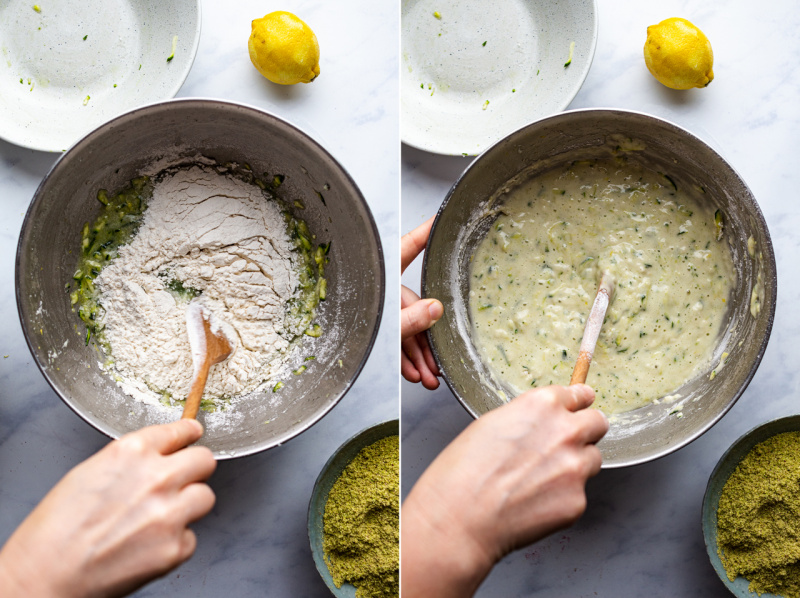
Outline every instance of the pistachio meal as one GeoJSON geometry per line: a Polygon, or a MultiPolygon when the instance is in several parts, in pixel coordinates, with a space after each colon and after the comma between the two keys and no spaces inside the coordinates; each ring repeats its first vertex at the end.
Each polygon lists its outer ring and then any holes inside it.
{"type": "Polygon", "coordinates": [[[323,537],[324,557],[336,587],[349,583],[356,586],[356,598],[396,598],[399,593],[399,435],[394,435],[382,439],[361,450],[345,468],[329,492],[324,514],[324,533],[323,537]]]}
{"type": "Polygon", "coordinates": [[[754,447],[741,461],[725,484],[720,497],[717,515],[717,532],[718,550],[728,578],[732,581],[741,576],[749,580],[749,590],[758,594],[769,593],[788,598],[800,598],[800,432],[787,432],[772,437],[754,447]]]}

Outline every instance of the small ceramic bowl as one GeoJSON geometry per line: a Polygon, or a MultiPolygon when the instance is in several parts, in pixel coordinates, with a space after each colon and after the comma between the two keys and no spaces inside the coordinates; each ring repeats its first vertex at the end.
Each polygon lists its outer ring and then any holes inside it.
{"type": "MultiPolygon", "coordinates": [[[[721,493],[730,476],[745,456],[758,444],[778,434],[800,431],[800,414],[770,421],[754,428],[741,437],[724,453],[710,476],[702,506],[702,526],[707,552],[713,567],[722,581],[734,596],[741,598],[755,598],[760,596],[748,589],[749,583],[744,577],[738,577],[733,581],[729,580],[718,552],[717,531],[717,512],[721,493]]],[[[761,598],[781,598],[772,594],[760,594],[761,598]]]]}
{"type": "Polygon", "coordinates": [[[564,110],[576,95],[587,75],[595,52],[598,24],[596,0],[507,0],[503,2],[446,0],[404,0],[402,4],[401,137],[406,144],[435,153],[454,155],[476,155],[512,131],[536,119],[564,110]]]}
{"type": "Polygon", "coordinates": [[[8,0],[0,4],[0,36],[3,56],[0,62],[0,137],[14,144],[38,150],[57,152],[64,151],[84,135],[104,122],[135,107],[174,97],[187,77],[198,49],[200,33],[200,0],[102,2],[95,0],[64,0],[37,3],[33,0],[8,0]]]}
{"type": "Polygon", "coordinates": [[[377,424],[363,430],[352,437],[336,450],[323,467],[314,485],[308,511],[308,532],[313,558],[323,580],[335,597],[342,598],[354,598],[356,589],[351,584],[344,584],[338,589],[334,583],[324,558],[323,540],[324,514],[329,492],[344,469],[357,455],[361,450],[383,438],[399,434],[399,420],[395,419],[377,424]]]}

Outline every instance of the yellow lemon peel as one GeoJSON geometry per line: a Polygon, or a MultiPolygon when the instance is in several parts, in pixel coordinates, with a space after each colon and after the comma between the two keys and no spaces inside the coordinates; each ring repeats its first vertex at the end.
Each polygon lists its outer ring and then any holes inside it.
{"type": "Polygon", "coordinates": [[[706,87],[713,79],[713,53],[710,42],[702,31],[686,19],[678,18],[670,18],[647,28],[647,37],[644,47],[645,62],[650,73],[660,82],[669,88],[681,90],[706,87]]]}
{"type": "Polygon", "coordinates": [[[248,46],[251,61],[258,71],[269,80],[278,84],[287,85],[312,82],[320,73],[319,59],[320,53],[317,38],[309,26],[295,15],[284,11],[275,11],[253,21],[248,46]]]}

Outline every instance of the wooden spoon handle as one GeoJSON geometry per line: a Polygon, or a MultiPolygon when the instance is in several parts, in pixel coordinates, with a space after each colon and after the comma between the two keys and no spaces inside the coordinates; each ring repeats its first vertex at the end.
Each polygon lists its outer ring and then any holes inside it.
{"type": "Polygon", "coordinates": [[[581,350],[569,383],[570,385],[577,384],[581,384],[585,383],[593,354],[581,350]]]}
{"type": "Polygon", "coordinates": [[[577,361],[570,380],[570,385],[585,383],[597,341],[610,300],[610,296],[613,291],[613,283],[605,275],[602,280],[590,312],[587,319],[577,361]]]}
{"type": "Polygon", "coordinates": [[[196,418],[200,406],[201,398],[203,394],[211,365],[210,360],[207,356],[194,378],[191,388],[185,403],[183,412],[182,419],[191,419],[196,418]]]}

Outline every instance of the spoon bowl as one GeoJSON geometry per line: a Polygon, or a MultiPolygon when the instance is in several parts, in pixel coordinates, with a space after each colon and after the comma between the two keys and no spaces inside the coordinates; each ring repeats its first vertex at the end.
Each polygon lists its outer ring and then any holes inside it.
{"type": "Polygon", "coordinates": [[[182,419],[195,418],[198,411],[211,366],[224,362],[233,353],[233,348],[222,330],[211,322],[212,316],[199,302],[192,301],[186,311],[187,330],[191,349],[194,372],[192,384],[183,410],[182,419]]]}

